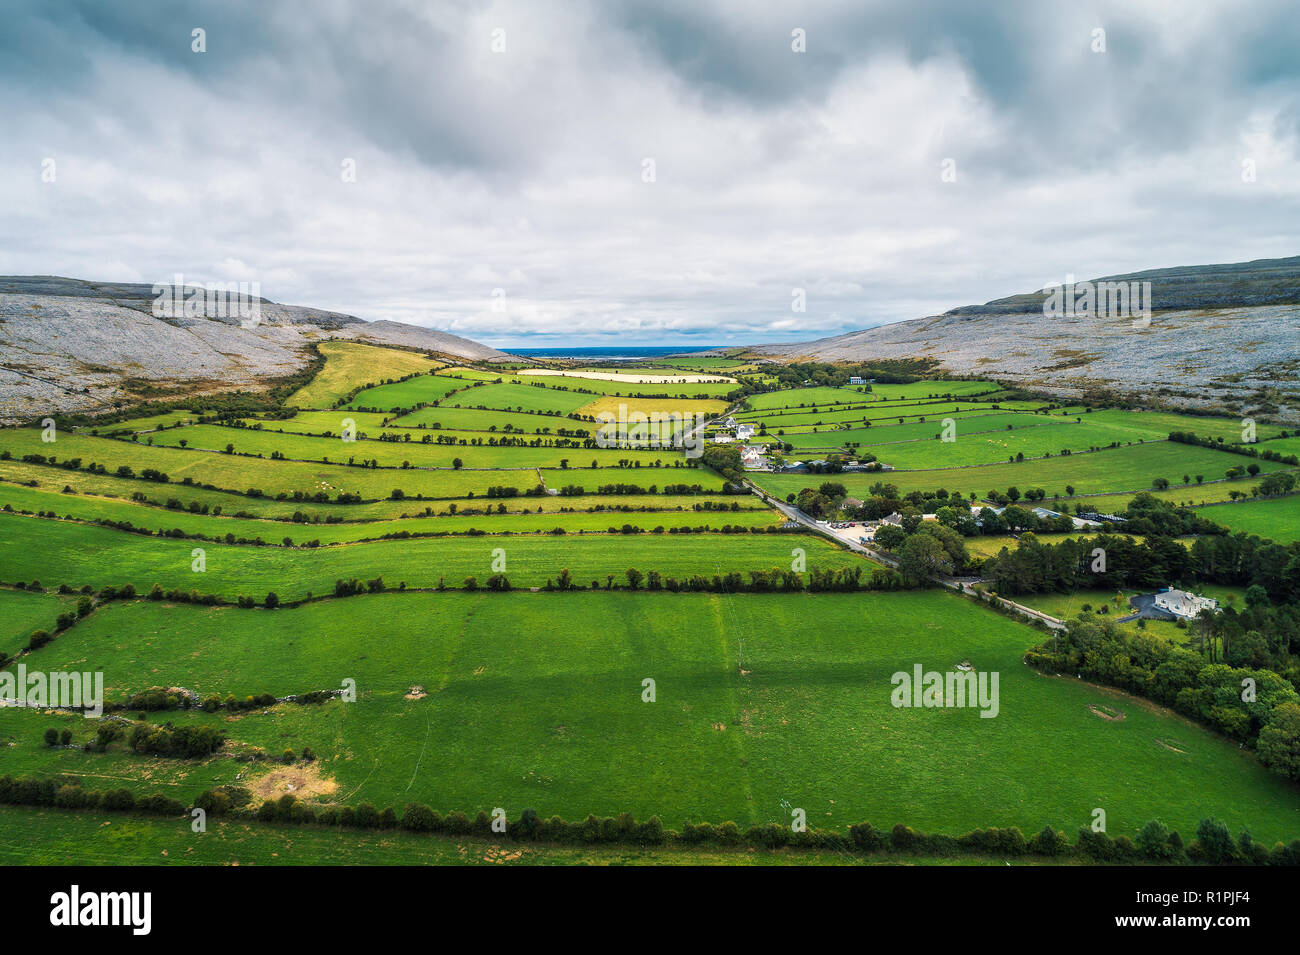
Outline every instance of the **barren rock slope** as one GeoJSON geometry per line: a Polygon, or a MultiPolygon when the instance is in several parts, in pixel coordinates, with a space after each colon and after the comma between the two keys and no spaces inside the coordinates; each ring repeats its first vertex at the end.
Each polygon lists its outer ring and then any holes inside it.
{"type": "Polygon", "coordinates": [[[417,347],[450,356],[481,360],[505,360],[506,354],[452,334],[393,322],[369,323],[349,315],[261,300],[259,325],[245,329],[238,318],[155,318],[151,312],[152,286],[97,283],[47,276],[0,277],[0,421],[23,420],[57,411],[95,411],[128,397],[133,378],[157,387],[183,388],[194,395],[233,388],[253,388],[304,367],[310,357],[305,348],[308,342],[338,338],[417,347]]]}
{"type": "Polygon", "coordinates": [[[805,343],[761,346],[748,351],[786,359],[867,360],[882,358],[933,358],[951,373],[992,376],[1071,398],[1087,392],[1112,391],[1175,406],[1222,410],[1231,413],[1260,413],[1300,422],[1300,257],[1225,265],[1186,267],[1106,277],[1092,282],[1151,282],[1152,314],[1149,322],[1131,317],[1044,317],[1044,290],[922,318],[805,343]]]}

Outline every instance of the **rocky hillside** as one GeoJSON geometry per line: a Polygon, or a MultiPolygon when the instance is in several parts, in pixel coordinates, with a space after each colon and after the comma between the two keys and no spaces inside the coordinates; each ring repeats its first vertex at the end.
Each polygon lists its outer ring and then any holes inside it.
{"type": "Polygon", "coordinates": [[[1150,282],[1151,316],[1044,315],[1045,289],[923,318],[804,343],[758,346],[748,351],[778,359],[851,360],[931,358],[949,373],[994,377],[1066,397],[1112,392],[1166,406],[1218,410],[1232,414],[1259,414],[1300,422],[1300,256],[1235,264],[1171,268],[1093,279],[1094,286],[1104,282],[1150,282]]]}
{"type": "Polygon", "coordinates": [[[49,276],[0,276],[0,421],[23,420],[56,411],[95,411],[138,394],[141,383],[152,389],[179,389],[192,394],[256,386],[302,368],[309,360],[307,343],[334,338],[416,347],[453,358],[499,361],[511,356],[464,338],[430,329],[387,321],[367,322],[349,315],[258,299],[257,323],[238,317],[154,317],[154,294],[150,285],[99,283],[49,276]]]}

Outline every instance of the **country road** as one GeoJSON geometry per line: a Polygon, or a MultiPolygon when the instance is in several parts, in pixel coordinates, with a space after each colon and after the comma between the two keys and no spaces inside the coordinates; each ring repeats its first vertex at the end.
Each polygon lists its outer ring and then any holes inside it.
{"type": "MultiPolygon", "coordinates": [[[[884,566],[897,569],[898,559],[868,547],[857,541],[838,535],[830,528],[820,523],[793,505],[768,495],[747,479],[741,479],[744,486],[751,492],[775,508],[789,519],[843,546],[884,566]]],[[[1062,630],[1067,626],[1062,620],[999,596],[992,598],[1002,605],[1028,618],[1040,620],[1051,629],[1062,630]]],[[[980,599],[973,587],[982,580],[975,578],[959,578],[936,573],[931,578],[934,582],[964,595],[980,599]]]]}

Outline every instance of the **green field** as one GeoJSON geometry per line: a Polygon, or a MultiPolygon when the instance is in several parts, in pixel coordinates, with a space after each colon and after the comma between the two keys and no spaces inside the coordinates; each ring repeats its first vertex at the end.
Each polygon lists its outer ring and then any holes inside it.
{"type": "MultiPolygon", "coordinates": [[[[72,587],[132,584],[144,593],[154,585],[217,594],[232,601],[242,594],[260,598],[274,590],[283,601],[330,593],[337,579],[382,577],[393,587],[404,581],[412,588],[433,588],[444,578],[447,587],[459,587],[467,576],[476,576],[482,585],[493,572],[498,550],[504,552],[505,572],[515,586],[540,586],[567,567],[583,585],[612,573],[620,584],[627,567],[679,577],[790,567],[792,547],[805,548],[810,566],[834,568],[866,564],[821,538],[785,534],[697,535],[643,534],[630,541],[622,535],[585,535],[412,539],[309,549],[247,546],[144,537],[105,527],[0,514],[0,582],[40,580],[47,587],[65,583],[72,587]],[[198,545],[206,551],[206,571],[192,572],[192,549],[198,545]]],[[[296,535],[288,527],[283,535],[307,540],[317,535],[317,528],[303,529],[296,535]]],[[[702,515],[700,522],[722,526],[730,515],[702,515]]],[[[607,526],[632,522],[629,515],[609,516],[607,526]]]]}
{"type": "Polygon", "coordinates": [[[1198,511],[1202,516],[1225,526],[1236,532],[1244,532],[1282,543],[1289,543],[1300,539],[1300,494],[1280,498],[1234,503],[1203,507],[1198,511]]]}
{"type": "Polygon", "coordinates": [[[590,430],[591,423],[576,422],[562,415],[519,412],[438,406],[424,408],[393,419],[390,423],[395,427],[486,431],[493,430],[504,431],[508,426],[517,432],[536,433],[551,433],[561,428],[590,430]]]}
{"type": "MultiPolygon", "coordinates": [[[[1036,673],[1022,662],[1041,632],[942,590],[717,594],[632,591],[627,570],[681,580],[773,569],[859,569],[867,579],[881,567],[815,534],[777,531],[787,518],[752,494],[727,495],[722,474],[678,451],[556,446],[590,439],[595,415],[624,410],[721,414],[736,384],[513,375],[509,368],[444,365],[416,352],[324,341],[322,371],[282,405],[240,403],[237,424],[194,400],[190,410],[138,416],[99,429],[62,430],[51,444],[34,428],[0,429],[0,648],[33,669],[102,671],[111,701],[151,687],[181,687],[204,696],[292,695],[356,682],[357,701],[126,714],[137,721],[219,726],[229,739],[214,757],[182,760],[137,754],[119,741],[105,751],[44,745],[45,730],[67,728],[83,744],[100,724],[68,713],[0,706],[4,773],[77,775],[86,785],[165,794],[188,804],[201,790],[234,782],[252,789],[255,803],[290,791],[316,805],[426,803],[440,811],[532,810],[573,820],[628,812],[679,829],[684,822],[788,823],[791,806],[806,809],[809,826],[837,829],[865,820],[957,835],[986,825],[1075,830],[1104,807],[1112,834],[1132,834],[1153,817],[1189,835],[1211,815],[1266,842],[1300,836],[1300,792],[1239,748],[1179,717],[1116,692],[1036,673]],[[946,671],[965,659],[1002,680],[998,717],[983,720],[975,709],[896,709],[889,676],[916,666],[946,671]],[[80,588],[130,585],[137,599],[104,601],[45,646],[25,653],[29,635],[78,605],[80,588]],[[154,586],[258,606],[215,606],[144,599],[154,586]],[[374,593],[334,598],[335,582],[356,579],[374,593]],[[505,574],[513,593],[483,590],[493,573],[505,574]],[[314,763],[265,759],[312,748],[314,763]],[[577,589],[545,591],[567,569],[577,589]],[[1094,716],[1094,704],[1124,712],[1122,722],[1094,716]],[[657,686],[655,703],[641,700],[647,677],[657,686]],[[13,588],[38,580],[45,593],[13,588]]],[[[896,470],[846,475],[749,473],[755,484],[780,497],[832,480],[862,498],[873,484],[982,496],[1014,486],[1113,511],[1160,477],[1174,485],[1158,497],[1211,503],[1258,484],[1258,477],[1218,483],[1228,468],[1272,463],[1164,439],[1174,429],[1237,442],[1241,422],[1173,414],[1051,406],[979,381],[923,381],[865,389],[812,387],[753,395],[741,416],[810,459],[852,443],[896,470]],[[956,442],[934,440],[947,416],[957,421],[956,442]]],[[[490,840],[284,827],[222,819],[195,841],[169,820],[0,807],[0,822],[33,827],[32,839],[0,839],[0,859],[19,861],[618,863],[844,861],[826,853],[531,846],[508,858],[490,840]]],[[[1300,497],[1202,509],[1232,528],[1300,537],[1300,497]]],[[[675,368],[746,373],[735,359],[679,360],[613,369],[630,376],[675,368]]],[[[1023,602],[1065,616],[1105,593],[1026,597],[1023,602]]],[[[974,538],[971,555],[993,554],[1012,539],[974,538]]],[[[1175,624],[1149,623],[1148,635],[1183,642],[1175,624]]],[[[1273,426],[1259,428],[1269,447],[1288,450],[1273,426]]]]}
{"type": "MultiPolygon", "coordinates": [[[[785,520],[772,509],[748,507],[737,512],[695,511],[693,497],[678,505],[682,509],[635,512],[561,513],[555,499],[549,498],[537,508],[549,507],[540,513],[522,514],[516,513],[462,514],[387,520],[339,523],[295,523],[272,520],[205,515],[177,509],[145,508],[134,502],[43,491],[0,483],[0,508],[10,504],[15,510],[87,521],[109,520],[160,533],[176,531],[220,539],[232,533],[236,539],[259,540],[279,545],[286,537],[297,543],[312,541],[329,544],[378,539],[387,535],[461,534],[472,530],[493,534],[547,534],[558,526],[569,532],[602,532],[628,524],[651,532],[656,527],[708,527],[716,529],[722,526],[766,527],[785,520]]],[[[656,503],[667,507],[667,495],[656,503]]],[[[758,501],[754,497],[744,499],[745,504],[758,501]]]]}
{"type": "MultiPolygon", "coordinates": [[[[313,707],[282,705],[230,719],[221,714],[167,714],[176,721],[219,721],[235,741],[274,752],[311,745],[336,798],[385,805],[417,800],[445,810],[534,809],[568,818],[629,812],[678,826],[683,820],[788,821],[787,805],[806,809],[810,825],[839,828],[862,819],[949,832],[1012,824],[1032,832],[1049,823],[1072,832],[1102,806],[1112,834],[1132,834],[1151,817],[1188,833],[1209,814],[1268,843],[1300,832],[1300,792],[1259,767],[1252,755],[1178,717],[1077,681],[1039,676],[1020,661],[1033,631],[954,596],[938,593],[743,597],[584,593],[568,595],[395,594],[320,603],[282,611],[208,609],[137,602],[100,610],[31,657],[48,669],[100,667],[111,697],[150,685],[182,685],[208,693],[287,693],[357,682],[358,700],[313,707]],[[915,666],[946,671],[963,659],[1000,674],[999,715],[986,720],[974,709],[896,709],[889,675],[915,666]],[[1096,702],[1125,712],[1121,723],[1099,719],[1087,709],[1096,702]],[[642,702],[642,680],[656,682],[655,703],[642,702]],[[428,695],[408,700],[413,685],[428,695]]],[[[14,772],[75,772],[94,785],[114,784],[190,797],[198,787],[232,781],[241,765],[221,758],[169,766],[122,752],[47,751],[39,739],[46,724],[69,725],[80,739],[94,721],[0,710],[0,731],[14,772]]]]}
{"type": "MultiPolygon", "coordinates": [[[[878,456],[888,455],[893,447],[899,444],[934,440],[943,431],[942,419],[902,424],[889,424],[864,428],[822,428],[816,432],[796,431],[786,428],[779,439],[794,446],[796,451],[806,448],[831,449],[853,444],[878,456]]],[[[987,412],[954,415],[958,435],[993,434],[1011,429],[1030,428],[1044,426],[1058,426],[1059,422],[1043,415],[1008,412],[1009,413],[987,412]]],[[[769,428],[769,437],[777,433],[769,428]]]]}
{"type": "Polygon", "coordinates": [[[883,462],[904,470],[959,467],[997,463],[1021,455],[1027,458],[1037,458],[1059,454],[1064,451],[1079,452],[1107,448],[1117,440],[1115,429],[1090,423],[1061,423],[1046,427],[993,431],[983,430],[996,419],[979,418],[969,432],[963,428],[964,422],[955,424],[952,441],[933,439],[872,447],[872,452],[883,462]]]}
{"type": "Polygon", "coordinates": [[[38,629],[53,632],[56,619],[60,614],[74,609],[76,601],[74,597],[10,590],[0,591],[0,606],[4,612],[0,620],[0,654],[12,654],[25,646],[32,632],[38,629]]]}
{"type": "Polygon", "coordinates": [[[363,390],[344,406],[349,409],[362,408],[375,408],[387,410],[412,408],[417,405],[435,402],[454,392],[471,387],[474,383],[465,379],[435,374],[424,374],[405,381],[400,381],[363,390]]]}
{"type": "MultiPolygon", "coordinates": [[[[1139,491],[1150,487],[1156,477],[1179,483],[1184,473],[1204,475],[1207,481],[1222,478],[1228,468],[1244,466],[1250,459],[1227,452],[1167,441],[1047,459],[971,467],[832,475],[755,473],[750,476],[759,487],[779,497],[832,480],[844,485],[850,494],[863,498],[874,484],[882,482],[897,486],[902,491],[943,489],[966,496],[973,492],[981,498],[991,490],[1003,491],[1010,486],[1045,489],[1050,497],[1065,496],[1067,486],[1073,487],[1077,495],[1139,491]]],[[[1279,469],[1283,466],[1259,460],[1262,472],[1279,469]]]]}
{"type": "MultiPolygon", "coordinates": [[[[618,466],[621,461],[632,460],[649,467],[682,460],[677,452],[599,448],[490,446],[502,438],[474,432],[440,431],[424,444],[421,432],[403,431],[406,441],[380,441],[377,436],[385,431],[376,430],[369,438],[345,442],[341,437],[321,437],[275,432],[268,421],[261,429],[203,425],[174,429],[154,435],[154,446],[178,447],[183,440],[191,448],[220,451],[232,444],[236,453],[269,457],[277,450],[292,461],[323,461],[327,462],[376,461],[381,468],[450,468],[458,458],[466,468],[509,469],[561,466],[561,461],[569,461],[572,466],[588,466],[594,460],[604,467],[618,466]],[[436,439],[454,440],[458,443],[438,443],[436,439]]],[[[556,439],[525,439],[550,444],[556,439]]]]}
{"type": "Polygon", "coordinates": [[[359,384],[390,378],[397,378],[438,368],[442,364],[417,353],[351,342],[331,342],[320,342],[317,349],[326,360],[324,366],[308,384],[293,394],[286,403],[291,407],[310,408],[326,408],[332,406],[359,384]]]}
{"type": "Polygon", "coordinates": [[[576,411],[593,400],[592,395],[540,385],[502,383],[481,385],[450,398],[442,403],[448,407],[483,408],[500,410],[566,414],[576,411]]]}
{"type": "Polygon", "coordinates": [[[921,422],[939,422],[945,417],[983,416],[992,413],[1017,411],[1030,412],[1046,408],[1040,402],[1003,402],[983,403],[941,399],[932,401],[885,404],[824,406],[815,411],[798,409],[771,413],[741,413],[736,416],[739,422],[766,426],[769,431],[776,430],[798,432],[855,425],[882,426],[921,422]]]}

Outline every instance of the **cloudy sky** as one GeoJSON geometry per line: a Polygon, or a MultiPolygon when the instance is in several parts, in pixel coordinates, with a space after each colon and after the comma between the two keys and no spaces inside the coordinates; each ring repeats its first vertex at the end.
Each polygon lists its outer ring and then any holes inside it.
{"type": "Polygon", "coordinates": [[[365,2],[4,0],[0,47],[0,274],[42,273],[115,281],[258,281],[267,298],[437,327],[500,346],[754,343],[808,339],[938,312],[1061,281],[1147,268],[1300,254],[1300,23],[1293,0],[1166,2],[836,2],[788,4],[733,0],[607,0],[603,2],[365,2]],[[805,289],[806,311],[793,310],[794,289],[805,289]]]}

